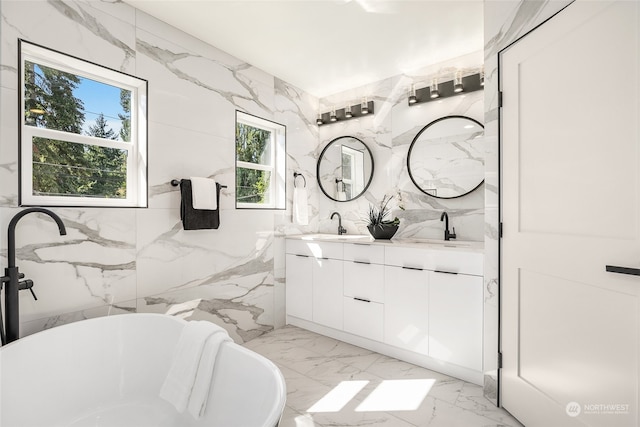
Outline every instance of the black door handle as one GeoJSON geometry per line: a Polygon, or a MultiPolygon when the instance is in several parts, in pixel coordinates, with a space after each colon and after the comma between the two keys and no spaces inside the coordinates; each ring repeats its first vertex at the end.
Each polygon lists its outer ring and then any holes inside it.
{"type": "Polygon", "coordinates": [[[640,276],[640,268],[618,266],[606,265],[606,271],[616,273],[623,274],[640,276]]]}

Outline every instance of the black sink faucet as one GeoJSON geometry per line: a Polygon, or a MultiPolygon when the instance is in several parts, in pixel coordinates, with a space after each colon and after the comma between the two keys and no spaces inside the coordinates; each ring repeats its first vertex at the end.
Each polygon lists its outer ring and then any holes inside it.
{"type": "Polygon", "coordinates": [[[445,211],[441,214],[440,221],[445,221],[444,240],[448,241],[451,239],[455,239],[456,237],[455,231],[455,227],[452,227],[452,232],[449,231],[449,220],[448,215],[446,211],[445,211]]]}
{"type": "Polygon", "coordinates": [[[11,220],[8,227],[8,238],[7,259],[8,265],[5,269],[5,274],[1,279],[1,283],[5,285],[5,296],[4,300],[5,318],[5,329],[2,326],[0,315],[0,333],[3,345],[19,339],[19,290],[29,289],[35,299],[35,294],[32,289],[33,281],[29,280],[19,281],[25,274],[19,273],[18,268],[15,264],[15,229],[18,222],[21,218],[30,213],[36,212],[48,215],[57,223],[59,229],[60,235],[66,235],[66,229],[60,217],[48,209],[35,207],[25,209],[16,214],[11,220]]]}
{"type": "Polygon", "coordinates": [[[343,226],[342,228],[341,219],[341,215],[337,212],[333,212],[331,216],[331,219],[333,219],[337,214],[339,222],[338,229],[338,233],[339,235],[346,234],[347,232],[347,231],[343,226]]]}

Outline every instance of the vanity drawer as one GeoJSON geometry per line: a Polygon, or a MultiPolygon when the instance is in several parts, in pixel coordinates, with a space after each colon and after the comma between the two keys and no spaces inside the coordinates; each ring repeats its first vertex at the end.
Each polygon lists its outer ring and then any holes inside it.
{"type": "Polygon", "coordinates": [[[383,324],[384,308],[383,304],[374,302],[364,301],[348,297],[344,297],[344,320],[343,325],[344,331],[356,335],[380,342],[383,340],[383,324]]]}
{"type": "Polygon", "coordinates": [[[344,261],[354,261],[365,262],[373,264],[384,264],[384,246],[362,243],[344,243],[344,261]]]}
{"type": "Polygon", "coordinates": [[[343,243],[330,242],[310,241],[292,239],[286,239],[286,253],[290,254],[310,256],[317,258],[342,259],[343,255],[343,243]]]}
{"type": "Polygon", "coordinates": [[[483,276],[484,260],[482,253],[459,249],[445,249],[410,247],[386,247],[385,248],[385,265],[414,268],[451,273],[456,273],[483,276]]]}
{"type": "Polygon", "coordinates": [[[384,303],[384,266],[376,264],[369,264],[356,261],[344,261],[344,295],[348,297],[354,297],[377,302],[384,303]]]}

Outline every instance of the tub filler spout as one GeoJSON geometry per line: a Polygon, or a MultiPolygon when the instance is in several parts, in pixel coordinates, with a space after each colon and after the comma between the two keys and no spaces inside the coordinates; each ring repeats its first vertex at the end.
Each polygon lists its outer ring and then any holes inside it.
{"type": "Polygon", "coordinates": [[[48,215],[57,223],[60,235],[66,235],[66,229],[64,224],[58,215],[48,209],[37,207],[25,209],[16,214],[11,220],[8,227],[8,238],[7,261],[8,265],[5,269],[5,275],[1,277],[0,289],[4,284],[4,297],[5,325],[2,325],[1,309],[0,312],[0,337],[3,345],[19,339],[19,291],[27,289],[31,292],[34,299],[37,299],[33,290],[33,280],[27,280],[19,281],[24,278],[24,274],[19,272],[16,262],[15,230],[18,222],[21,218],[30,213],[42,213],[48,215]]]}

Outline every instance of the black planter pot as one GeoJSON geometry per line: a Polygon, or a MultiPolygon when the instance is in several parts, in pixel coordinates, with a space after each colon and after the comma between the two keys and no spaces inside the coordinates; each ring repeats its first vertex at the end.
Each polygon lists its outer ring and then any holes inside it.
{"type": "Polygon", "coordinates": [[[367,227],[370,233],[374,239],[391,239],[395,234],[400,226],[393,224],[378,224],[376,225],[370,225],[367,227]]]}

